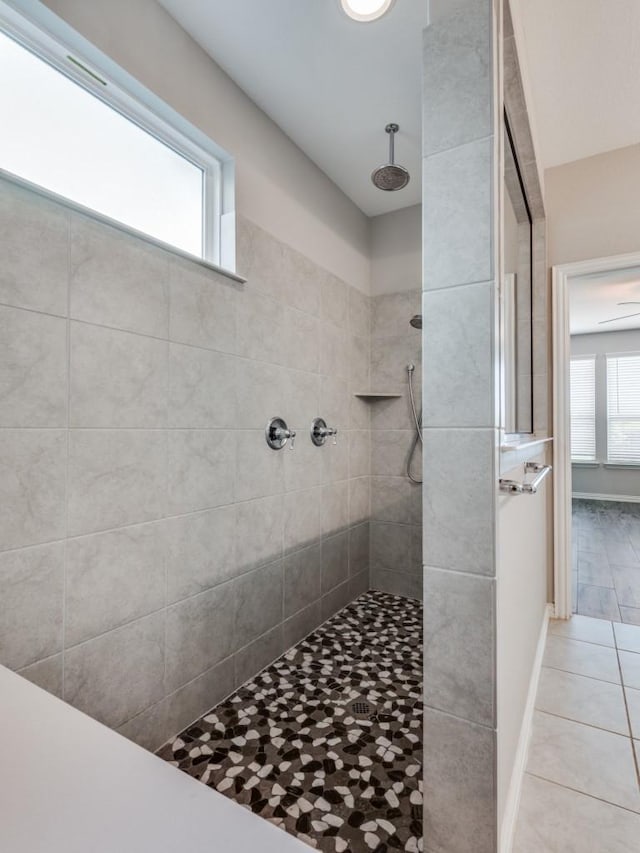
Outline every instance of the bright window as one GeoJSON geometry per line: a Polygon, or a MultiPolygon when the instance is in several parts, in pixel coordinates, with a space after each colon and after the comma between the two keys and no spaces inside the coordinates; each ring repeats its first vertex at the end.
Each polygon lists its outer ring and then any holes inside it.
{"type": "Polygon", "coordinates": [[[0,136],[0,168],[93,211],[193,255],[217,262],[207,231],[217,228],[210,215],[215,208],[207,194],[216,192],[214,176],[219,163],[202,151],[202,158],[179,133],[161,134],[154,131],[160,122],[144,107],[138,104],[134,116],[119,107],[119,91],[111,84],[88,74],[86,87],[71,77],[82,78],[83,72],[70,62],[64,73],[52,64],[0,31],[0,114],[3,118],[0,136]]]}
{"type": "Polygon", "coordinates": [[[607,356],[607,457],[609,462],[640,464],[640,354],[607,356]]]}
{"type": "Polygon", "coordinates": [[[571,417],[571,459],[575,462],[594,462],[596,458],[595,392],[595,356],[580,358],[572,358],[570,362],[570,395],[571,417]]]}

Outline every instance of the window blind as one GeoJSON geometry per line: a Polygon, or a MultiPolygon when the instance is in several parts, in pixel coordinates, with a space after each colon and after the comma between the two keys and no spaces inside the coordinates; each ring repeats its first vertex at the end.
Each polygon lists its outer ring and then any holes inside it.
{"type": "Polygon", "coordinates": [[[640,354],[607,356],[607,442],[608,446],[607,457],[610,462],[629,463],[640,464],[640,354]]]}
{"type": "Polygon", "coordinates": [[[571,455],[572,461],[581,462],[595,461],[596,455],[595,401],[595,357],[590,357],[570,359],[570,396],[571,418],[571,455]]]}

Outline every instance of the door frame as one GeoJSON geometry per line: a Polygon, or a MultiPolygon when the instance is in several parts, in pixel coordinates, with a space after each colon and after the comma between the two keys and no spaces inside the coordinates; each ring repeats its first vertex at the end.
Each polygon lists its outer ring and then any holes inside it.
{"type": "Polygon", "coordinates": [[[553,266],[551,283],[552,303],[552,355],[553,393],[554,539],[554,617],[567,620],[572,614],[572,518],[571,507],[572,485],[570,437],[569,373],[570,369],[569,280],[575,276],[592,273],[605,273],[633,266],[640,266],[640,252],[635,252],[553,266]]]}

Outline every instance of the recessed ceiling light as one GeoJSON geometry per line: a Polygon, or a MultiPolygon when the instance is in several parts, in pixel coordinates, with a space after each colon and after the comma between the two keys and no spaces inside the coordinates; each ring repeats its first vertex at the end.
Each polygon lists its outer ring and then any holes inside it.
{"type": "Polygon", "coordinates": [[[341,4],[344,11],[349,17],[358,22],[369,22],[378,19],[388,11],[396,0],[341,0],[341,4]]]}

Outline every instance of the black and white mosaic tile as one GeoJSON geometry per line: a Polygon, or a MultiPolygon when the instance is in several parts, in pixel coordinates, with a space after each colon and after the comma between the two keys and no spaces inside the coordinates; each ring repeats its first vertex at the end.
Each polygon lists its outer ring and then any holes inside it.
{"type": "Polygon", "coordinates": [[[390,853],[396,851],[422,852],[422,608],[419,602],[373,590],[362,595],[157,753],[180,769],[298,837],[312,847],[327,853],[390,853]]]}

